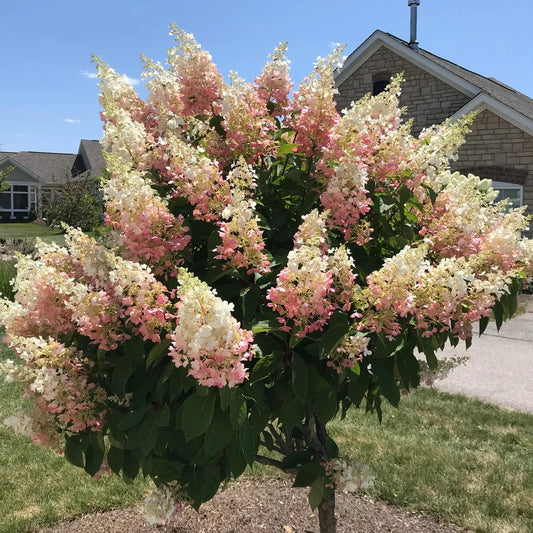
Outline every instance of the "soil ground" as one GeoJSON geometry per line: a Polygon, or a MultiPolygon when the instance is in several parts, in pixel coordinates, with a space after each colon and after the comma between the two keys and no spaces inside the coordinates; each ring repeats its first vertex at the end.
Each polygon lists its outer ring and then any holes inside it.
{"type": "MultiPolygon", "coordinates": [[[[94,514],[38,530],[41,533],[276,533],[319,533],[317,512],[311,510],[307,501],[307,489],[294,489],[288,480],[269,478],[243,478],[216,495],[214,499],[202,506],[198,512],[187,506],[166,526],[150,526],[146,521],[140,507],[94,514]]],[[[337,532],[343,533],[466,533],[466,530],[452,524],[446,524],[435,518],[412,512],[368,497],[337,493],[336,498],[337,532]]]]}

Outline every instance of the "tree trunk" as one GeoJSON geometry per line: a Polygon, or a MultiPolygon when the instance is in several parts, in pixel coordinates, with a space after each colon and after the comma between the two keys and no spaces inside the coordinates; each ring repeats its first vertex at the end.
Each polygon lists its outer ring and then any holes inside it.
{"type": "Polygon", "coordinates": [[[329,495],[323,500],[319,506],[319,519],[320,533],[336,533],[335,499],[335,489],[333,488],[329,491],[329,495]]]}

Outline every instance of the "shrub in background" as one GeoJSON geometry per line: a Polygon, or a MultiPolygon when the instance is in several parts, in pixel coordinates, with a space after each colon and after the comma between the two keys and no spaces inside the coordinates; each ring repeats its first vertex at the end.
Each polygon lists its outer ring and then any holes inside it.
{"type": "Polygon", "coordinates": [[[101,221],[103,210],[103,205],[94,189],[94,181],[89,178],[66,176],[64,180],[43,192],[42,205],[42,216],[50,226],[59,226],[63,224],[79,228],[83,231],[92,231],[101,221]]]}
{"type": "Polygon", "coordinates": [[[398,107],[399,77],[379,96],[363,98],[339,117],[334,104],[333,69],[340,63],[340,49],[321,60],[290,98],[292,85],[282,45],[252,84],[235,76],[226,84],[209,57],[188,33],[172,28],[178,46],[169,51],[168,68],[145,58],[148,99],[143,102],[124,78],[98,59],[109,177],[105,184],[107,242],[99,243],[75,229],[67,232],[65,248],[41,243],[37,259],[19,257],[15,302],[0,302],[0,320],[24,365],[4,364],[3,371],[21,381],[37,409],[11,417],[7,423],[36,441],[65,451],[66,458],[93,475],[105,468],[131,479],[142,473],[164,488],[161,501],[149,505],[169,517],[177,493],[197,506],[213,497],[222,482],[237,477],[256,460],[294,473],[296,486],[310,486],[309,503],[318,508],[321,532],[335,532],[335,489],[357,490],[369,480],[364,468],[344,461],[327,429],[329,420],[355,406],[375,412],[381,418],[383,400],[397,407],[402,393],[420,385],[420,366],[414,352],[422,351],[431,369],[437,366],[436,352],[448,342],[471,341],[473,324],[480,320],[482,332],[492,311],[498,325],[516,309],[516,294],[533,271],[533,243],[519,235],[527,225],[522,209],[505,213],[488,181],[449,172],[449,160],[457,151],[470,118],[430,128],[414,138],[398,107]]]}

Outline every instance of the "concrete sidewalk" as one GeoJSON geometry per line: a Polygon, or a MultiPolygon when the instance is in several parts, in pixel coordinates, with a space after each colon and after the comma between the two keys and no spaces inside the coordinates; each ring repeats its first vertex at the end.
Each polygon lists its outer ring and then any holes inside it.
{"type": "Polygon", "coordinates": [[[443,391],[468,395],[499,406],[524,412],[533,413],[533,297],[525,300],[526,312],[504,323],[498,333],[494,322],[490,323],[482,336],[475,334],[470,348],[466,350],[463,342],[456,348],[446,348],[441,357],[467,356],[468,360],[465,364],[453,368],[446,377],[437,380],[434,386],[443,391]]]}

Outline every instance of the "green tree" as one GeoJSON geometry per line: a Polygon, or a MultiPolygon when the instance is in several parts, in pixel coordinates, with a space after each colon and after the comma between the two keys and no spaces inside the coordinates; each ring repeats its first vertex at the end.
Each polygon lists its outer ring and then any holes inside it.
{"type": "Polygon", "coordinates": [[[13,425],[36,440],[64,450],[67,459],[94,475],[105,465],[127,479],[148,475],[160,486],[179,490],[196,508],[213,497],[222,483],[237,477],[256,461],[278,467],[294,475],[294,486],[309,487],[310,506],[319,509],[320,531],[335,532],[335,489],[356,489],[365,483],[364,473],[345,463],[328,431],[328,422],[356,406],[381,416],[384,400],[398,408],[402,393],[420,385],[419,351],[433,370],[438,364],[436,354],[446,343],[471,342],[473,324],[478,321],[483,332],[492,311],[498,326],[516,310],[516,296],[526,276],[533,275],[533,245],[519,234],[527,225],[522,209],[509,212],[493,202],[496,195],[486,180],[449,172],[449,158],[457,151],[469,119],[439,126],[412,137],[398,107],[399,77],[381,95],[365,97],[339,117],[334,104],[333,69],[340,59],[340,50],[319,61],[291,98],[287,62],[280,46],[253,85],[236,78],[226,85],[208,56],[188,33],[172,28],[179,45],[169,53],[169,69],[145,59],[150,97],[144,103],[124,79],[99,60],[109,179],[104,183],[109,242],[100,244],[75,229],[67,232],[65,248],[41,244],[36,258],[19,261],[16,303],[1,302],[0,320],[25,362],[2,370],[24,384],[27,395],[37,403],[31,419],[11,420],[13,425]]]}
{"type": "Polygon", "coordinates": [[[62,224],[80,228],[84,231],[90,231],[96,228],[101,222],[103,211],[103,204],[96,189],[94,179],[87,177],[74,177],[67,175],[61,180],[56,180],[55,184],[43,190],[42,199],[42,216],[50,226],[58,226],[62,224]]]}

